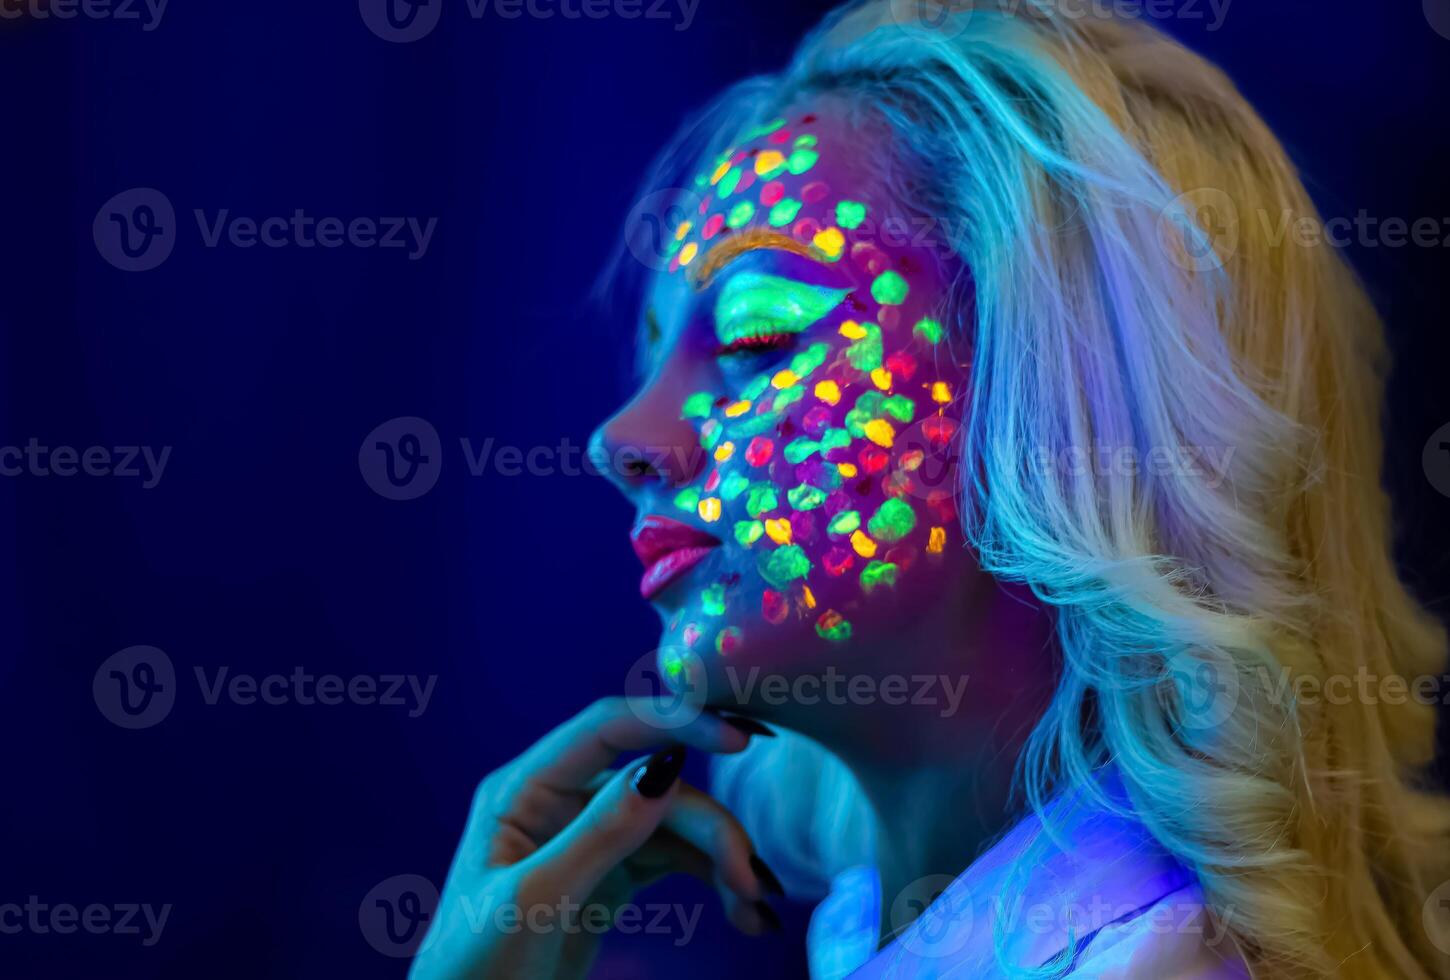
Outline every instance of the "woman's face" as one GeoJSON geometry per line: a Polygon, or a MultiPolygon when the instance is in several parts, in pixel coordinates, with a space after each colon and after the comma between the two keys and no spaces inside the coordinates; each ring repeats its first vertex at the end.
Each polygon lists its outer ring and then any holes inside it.
{"type": "Polygon", "coordinates": [[[967,378],[961,348],[944,337],[946,288],[961,266],[941,245],[940,230],[902,209],[875,161],[891,158],[889,128],[852,119],[842,103],[817,96],[718,155],[685,193],[689,215],[674,229],[667,266],[654,274],[646,295],[645,323],[651,374],[639,393],[597,432],[595,450],[609,460],[608,471],[639,509],[632,540],[646,569],[640,588],[664,621],[659,661],[667,678],[703,667],[713,703],[737,700],[744,674],[753,668],[793,676],[847,665],[895,648],[943,600],[963,600],[964,577],[977,571],[958,528],[956,445],[967,378]]]}

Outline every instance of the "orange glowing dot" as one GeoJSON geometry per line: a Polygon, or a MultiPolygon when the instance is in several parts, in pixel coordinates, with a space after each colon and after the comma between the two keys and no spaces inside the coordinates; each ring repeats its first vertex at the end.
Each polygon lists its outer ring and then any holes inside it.
{"type": "Polygon", "coordinates": [[[678,241],[682,240],[692,227],[692,223],[687,220],[680,223],[675,232],[675,240],[678,241]]]}
{"type": "Polygon", "coordinates": [[[947,383],[938,381],[933,384],[931,390],[931,397],[933,401],[943,404],[950,402],[952,397],[949,385],[947,383]]]}
{"type": "Polygon", "coordinates": [[[884,448],[891,448],[894,442],[895,430],[889,423],[881,419],[875,419],[866,423],[864,427],[864,433],[870,441],[884,448]]]}
{"type": "Polygon", "coordinates": [[[844,478],[848,479],[853,478],[858,474],[858,467],[852,463],[839,463],[837,466],[839,474],[844,478]]]}
{"type": "Polygon", "coordinates": [[[857,322],[853,320],[847,320],[842,323],[838,332],[843,336],[851,340],[859,340],[867,337],[867,331],[857,322]]]}
{"type": "Polygon", "coordinates": [[[890,371],[884,368],[876,368],[871,373],[871,377],[874,384],[879,388],[883,390],[888,390],[892,383],[892,375],[890,371]]]}
{"type": "Polygon", "coordinates": [[[818,232],[813,238],[813,244],[832,259],[839,257],[844,246],[844,237],[841,231],[833,226],[818,232]]]}
{"type": "Polygon", "coordinates": [[[694,242],[690,242],[683,247],[678,256],[679,262],[681,266],[688,266],[698,252],[698,245],[694,242]]]}
{"type": "Polygon", "coordinates": [[[821,401],[833,406],[839,402],[841,395],[840,386],[834,381],[826,380],[817,383],[814,389],[815,396],[821,401]]]}
{"type": "Polygon", "coordinates": [[[698,506],[699,516],[708,523],[712,523],[720,519],[722,508],[720,499],[716,497],[708,497],[700,500],[698,506]]]}
{"type": "Polygon", "coordinates": [[[720,181],[730,169],[730,163],[727,161],[721,163],[714,172],[710,178],[710,182],[713,186],[720,181]]]}
{"type": "Polygon", "coordinates": [[[795,384],[800,379],[795,373],[788,369],[783,369],[772,378],[771,385],[777,389],[785,389],[795,384]]]}
{"type": "Polygon", "coordinates": [[[751,402],[747,400],[742,400],[731,404],[725,408],[724,412],[727,417],[735,418],[747,412],[751,407],[751,402]]]}
{"type": "Polygon", "coordinates": [[[766,533],[777,545],[787,545],[791,543],[791,524],[786,518],[766,519],[765,524],[766,533]]]}
{"type": "Polygon", "coordinates": [[[714,452],[714,459],[718,462],[724,462],[728,460],[733,456],[735,449],[735,443],[727,441],[719,445],[714,452]]]}
{"type": "Polygon", "coordinates": [[[816,606],[816,600],[812,591],[808,586],[803,586],[803,599],[804,603],[808,609],[814,609],[816,606]]]}
{"type": "Polygon", "coordinates": [[[768,150],[757,155],[755,163],[755,171],[758,176],[765,176],[785,164],[785,157],[779,151],[768,150]]]}
{"type": "Polygon", "coordinates": [[[946,535],[944,527],[932,527],[929,532],[929,538],[926,551],[932,554],[939,554],[943,552],[946,540],[946,535]]]}
{"type": "Polygon", "coordinates": [[[874,556],[877,550],[877,543],[858,528],[850,537],[850,543],[857,554],[864,558],[869,558],[874,556]]]}

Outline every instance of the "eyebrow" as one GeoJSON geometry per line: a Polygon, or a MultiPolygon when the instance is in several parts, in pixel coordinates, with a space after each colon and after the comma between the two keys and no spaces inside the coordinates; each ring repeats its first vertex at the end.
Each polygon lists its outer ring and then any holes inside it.
{"type": "Polygon", "coordinates": [[[824,265],[826,261],[822,252],[782,233],[766,229],[754,229],[726,238],[711,248],[691,271],[691,283],[696,291],[706,289],[716,274],[733,260],[748,252],[763,249],[774,249],[784,251],[810,259],[824,265]]]}

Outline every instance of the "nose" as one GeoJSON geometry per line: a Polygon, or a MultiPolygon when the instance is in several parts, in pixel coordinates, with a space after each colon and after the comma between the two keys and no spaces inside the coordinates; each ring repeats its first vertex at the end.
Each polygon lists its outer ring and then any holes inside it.
{"type": "Polygon", "coordinates": [[[672,383],[666,370],[649,383],[591,435],[590,455],[598,469],[629,498],[653,488],[671,490],[692,482],[706,466],[706,455],[693,424],[682,417],[681,409],[687,394],[678,383],[672,383]]]}

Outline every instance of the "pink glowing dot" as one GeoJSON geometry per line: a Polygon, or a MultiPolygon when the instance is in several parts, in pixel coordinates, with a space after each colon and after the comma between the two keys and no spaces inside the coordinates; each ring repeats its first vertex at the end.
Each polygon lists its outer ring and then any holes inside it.
{"type": "Polygon", "coordinates": [[[714,468],[711,472],[704,485],[704,492],[708,493],[712,493],[718,488],[720,481],[720,474],[718,468],[714,468]]]}
{"type": "Polygon", "coordinates": [[[745,454],[745,458],[750,465],[757,467],[765,465],[771,458],[775,446],[771,439],[764,437],[754,437],[748,445],[745,454]]]}
{"type": "Polygon", "coordinates": [[[849,549],[838,547],[833,547],[825,555],[822,562],[828,574],[838,577],[842,575],[851,568],[854,563],[854,555],[849,549]]]}
{"type": "Polygon", "coordinates": [[[728,628],[721,631],[717,636],[718,651],[723,656],[727,656],[734,652],[740,645],[740,635],[728,628]]]}
{"type": "Polygon", "coordinates": [[[824,199],[829,193],[829,188],[827,184],[821,181],[813,181],[804,186],[801,191],[802,200],[807,203],[816,203],[824,199]]]}
{"type": "Polygon", "coordinates": [[[762,617],[772,624],[778,625],[784,622],[789,612],[789,605],[785,596],[781,593],[768,589],[762,595],[762,617]]]}
{"type": "Polygon", "coordinates": [[[752,168],[744,171],[736,189],[737,193],[746,191],[756,182],[757,176],[752,168]]]}
{"type": "Polygon", "coordinates": [[[789,130],[782,128],[769,135],[769,142],[776,144],[782,144],[788,142],[790,138],[789,130]]]}
{"type": "Polygon", "coordinates": [[[821,229],[820,223],[813,218],[807,217],[798,221],[792,228],[793,233],[796,238],[806,241],[811,241],[821,229]]]}
{"type": "Polygon", "coordinates": [[[725,217],[722,213],[717,212],[710,217],[706,222],[702,230],[702,238],[706,240],[712,239],[724,227],[725,217]]]}
{"type": "Polygon", "coordinates": [[[814,408],[807,412],[802,421],[802,428],[813,437],[819,437],[823,431],[829,424],[831,420],[831,413],[828,407],[822,405],[814,408]]]}
{"type": "Polygon", "coordinates": [[[680,257],[678,251],[672,258],[669,267],[669,272],[675,272],[679,269],[680,257]]]}
{"type": "Polygon", "coordinates": [[[702,215],[708,212],[713,193],[706,194],[701,201],[697,212],[702,215]]]}
{"type": "Polygon", "coordinates": [[[682,639],[687,648],[692,648],[699,638],[701,632],[696,625],[692,623],[684,627],[682,639]]]}
{"type": "Polygon", "coordinates": [[[731,159],[730,162],[732,166],[738,166],[746,159],[748,155],[746,151],[738,151],[731,159]]]}
{"type": "Polygon", "coordinates": [[[777,179],[764,184],[760,193],[760,203],[765,206],[773,206],[784,197],[785,191],[784,185],[777,179]]]}
{"type": "Polygon", "coordinates": [[[917,363],[915,358],[907,353],[899,351],[888,356],[885,360],[885,367],[892,372],[893,376],[903,381],[911,380],[917,369],[917,363]]]}

